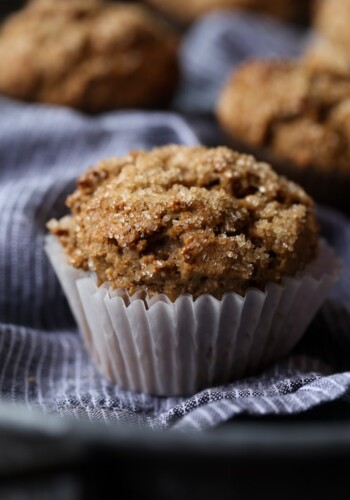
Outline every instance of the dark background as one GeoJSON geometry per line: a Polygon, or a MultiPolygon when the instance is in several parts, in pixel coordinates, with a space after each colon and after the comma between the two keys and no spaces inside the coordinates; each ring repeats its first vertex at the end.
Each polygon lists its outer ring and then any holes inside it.
{"type": "Polygon", "coordinates": [[[11,12],[15,10],[20,8],[26,2],[23,0],[1,0],[0,5],[0,16],[2,17],[11,12]]]}

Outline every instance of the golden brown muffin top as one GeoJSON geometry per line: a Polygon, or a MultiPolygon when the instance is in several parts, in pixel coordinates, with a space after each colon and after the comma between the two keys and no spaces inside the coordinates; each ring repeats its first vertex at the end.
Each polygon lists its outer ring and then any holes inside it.
{"type": "Polygon", "coordinates": [[[164,292],[172,301],[185,292],[196,297],[208,293],[220,299],[225,292],[234,291],[243,295],[249,287],[264,288],[269,281],[279,282],[286,276],[295,274],[315,257],[318,234],[313,202],[300,187],[277,175],[266,163],[259,163],[251,156],[240,154],[225,147],[214,148],[177,146],[173,145],[147,151],[135,151],[124,157],[103,161],[79,177],[77,189],[66,201],[73,214],[60,220],[51,220],[47,226],[63,246],[71,264],[78,268],[95,271],[100,284],[109,281],[114,288],[124,288],[131,294],[142,288],[147,290],[150,296],[164,292]]]}
{"type": "Polygon", "coordinates": [[[9,18],[0,28],[0,91],[11,97],[25,100],[67,105],[89,112],[97,112],[122,107],[147,106],[156,101],[160,102],[168,96],[176,83],[177,69],[176,58],[177,40],[168,27],[147,11],[144,7],[130,4],[109,4],[99,0],[35,0],[22,10],[9,18]]]}
{"type": "Polygon", "coordinates": [[[296,62],[288,61],[252,61],[243,65],[230,79],[223,90],[217,106],[217,115],[224,128],[235,137],[252,146],[268,148],[280,158],[288,160],[301,167],[314,166],[318,168],[350,171],[350,137],[336,119],[338,107],[343,107],[350,98],[350,79],[339,77],[332,72],[317,71],[296,62]]]}

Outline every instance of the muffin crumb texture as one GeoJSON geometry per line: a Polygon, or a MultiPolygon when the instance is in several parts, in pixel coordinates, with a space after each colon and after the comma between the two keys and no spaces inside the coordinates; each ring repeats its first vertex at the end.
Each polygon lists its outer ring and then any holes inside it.
{"type": "Polygon", "coordinates": [[[72,213],[60,220],[51,220],[48,224],[49,230],[59,239],[73,267],[96,272],[99,283],[109,282],[113,288],[124,288],[131,294],[144,288],[150,296],[164,292],[172,301],[185,292],[195,297],[208,293],[221,300],[223,293],[233,291],[243,295],[250,286],[263,290],[268,282],[279,282],[286,276],[290,276],[303,269],[316,255],[318,234],[313,202],[300,187],[279,176],[265,163],[259,163],[251,156],[240,154],[225,147],[214,148],[175,146],[170,145],[147,152],[135,151],[124,157],[104,160],[79,178],[77,189],[66,201],[72,213]]]}

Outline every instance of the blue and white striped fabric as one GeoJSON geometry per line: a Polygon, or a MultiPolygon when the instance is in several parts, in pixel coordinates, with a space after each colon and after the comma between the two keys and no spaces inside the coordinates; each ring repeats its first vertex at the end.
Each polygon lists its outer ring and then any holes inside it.
{"type": "MultiPolygon", "coordinates": [[[[102,158],[122,154],[134,148],[148,148],[167,143],[195,144],[198,140],[196,134],[179,115],[171,113],[150,113],[128,112],[107,114],[101,117],[89,118],[65,109],[23,104],[0,99],[0,398],[4,401],[13,402],[49,413],[108,422],[130,422],[158,429],[200,430],[211,427],[241,414],[259,415],[299,413],[325,402],[335,401],[345,397],[350,385],[350,313],[346,306],[350,304],[350,223],[338,213],[323,209],[320,214],[324,233],[344,260],[344,271],[331,299],[313,324],[304,340],[292,356],[258,377],[239,381],[227,386],[207,390],[190,398],[156,398],[124,391],[110,384],[96,373],[83,347],[63,294],[43,251],[46,220],[64,214],[64,198],[73,188],[77,175],[102,158]]],[[[262,54],[265,41],[268,54],[273,44],[294,54],[294,36],[280,27],[275,40],[268,36],[269,24],[263,29],[255,19],[231,18],[214,16],[195,26],[184,45],[193,51],[200,44],[196,37],[203,37],[203,27],[220,40],[219,31],[229,29],[231,38],[236,33],[237,45],[247,47],[241,57],[258,45],[262,54]],[[248,35],[257,41],[251,44],[248,35]]],[[[211,59],[207,90],[213,96],[218,89],[214,68],[215,61],[211,59]]],[[[227,54],[218,62],[220,71],[225,72],[223,61],[231,61],[227,54]]],[[[198,59],[197,72],[206,68],[198,59]]],[[[187,90],[189,97],[195,84],[187,90]]],[[[237,49],[233,63],[237,62],[237,49]]]]}

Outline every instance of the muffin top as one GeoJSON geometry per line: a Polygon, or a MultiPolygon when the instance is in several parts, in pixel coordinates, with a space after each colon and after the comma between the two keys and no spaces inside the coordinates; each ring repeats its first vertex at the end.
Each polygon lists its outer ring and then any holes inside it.
{"type": "Polygon", "coordinates": [[[279,176],[266,163],[259,163],[251,156],[240,154],[225,147],[212,148],[169,145],[148,152],[136,151],[124,157],[103,161],[79,177],[77,189],[66,201],[72,213],[60,220],[51,220],[48,224],[49,229],[61,242],[71,264],[75,267],[96,272],[99,283],[109,282],[113,288],[124,288],[131,294],[144,288],[150,296],[164,292],[173,301],[181,294],[188,293],[196,297],[208,293],[220,299],[225,292],[233,291],[243,295],[249,287],[264,288],[269,281],[278,282],[304,268],[316,255],[318,232],[313,202],[299,186],[279,176]]]}
{"type": "Polygon", "coordinates": [[[25,8],[8,19],[0,28],[0,91],[10,97],[31,101],[70,106],[88,112],[94,113],[121,107],[149,106],[168,99],[177,81],[177,39],[165,24],[158,20],[142,6],[123,4],[109,4],[99,0],[34,0],[25,8]]]}
{"type": "Polygon", "coordinates": [[[340,77],[333,72],[317,71],[296,62],[288,61],[252,61],[243,65],[230,79],[224,88],[218,102],[217,111],[218,118],[225,129],[236,138],[253,147],[266,147],[278,158],[289,161],[301,168],[314,166],[316,169],[350,171],[350,137],[343,125],[350,95],[350,79],[340,77]],[[339,109],[342,109],[342,120],[339,122],[339,109]]]}
{"type": "Polygon", "coordinates": [[[271,0],[145,0],[149,3],[163,11],[169,15],[183,22],[190,22],[210,12],[220,9],[247,9],[262,12],[282,19],[291,20],[304,19],[307,15],[309,4],[309,0],[285,0],[281,1],[271,0]]]}

